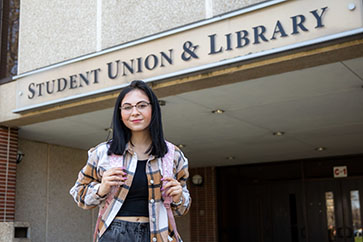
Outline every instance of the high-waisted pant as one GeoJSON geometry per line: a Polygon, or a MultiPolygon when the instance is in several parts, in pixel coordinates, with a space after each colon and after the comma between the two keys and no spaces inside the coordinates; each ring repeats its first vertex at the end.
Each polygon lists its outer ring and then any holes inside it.
{"type": "Polygon", "coordinates": [[[115,219],[100,238],[99,242],[150,242],[150,232],[149,223],[131,222],[120,220],[115,219]]]}

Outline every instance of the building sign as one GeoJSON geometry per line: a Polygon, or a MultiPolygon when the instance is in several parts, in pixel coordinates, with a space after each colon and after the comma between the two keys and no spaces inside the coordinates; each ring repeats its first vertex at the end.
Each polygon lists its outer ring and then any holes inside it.
{"type": "Polygon", "coordinates": [[[17,81],[17,109],[13,112],[19,112],[30,109],[119,89],[132,80],[139,79],[150,81],[154,81],[228,64],[239,62],[247,59],[298,47],[314,43],[312,40],[328,40],[327,36],[333,36],[337,39],[339,34],[349,31],[362,29],[362,1],[356,0],[292,0],[269,6],[262,9],[247,11],[245,13],[184,30],[178,31],[149,40],[123,45],[111,52],[88,58],[72,63],[63,65],[21,77],[17,81]]]}
{"type": "Polygon", "coordinates": [[[336,167],[333,167],[333,170],[334,178],[343,178],[348,176],[347,167],[348,166],[340,166],[336,167]]]}

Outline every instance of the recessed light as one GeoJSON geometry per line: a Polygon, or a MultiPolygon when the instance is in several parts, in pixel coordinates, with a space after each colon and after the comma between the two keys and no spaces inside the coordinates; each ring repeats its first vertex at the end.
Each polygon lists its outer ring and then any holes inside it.
{"type": "Polygon", "coordinates": [[[315,148],[315,150],[321,152],[321,151],[325,151],[327,149],[324,147],[319,147],[315,148]]]}
{"type": "Polygon", "coordinates": [[[221,109],[215,109],[217,110],[213,110],[212,113],[217,114],[223,114],[225,111],[221,109]]]}
{"type": "Polygon", "coordinates": [[[229,156],[225,158],[228,160],[235,160],[235,157],[233,156],[229,156]]]}
{"type": "Polygon", "coordinates": [[[187,146],[184,144],[178,144],[177,147],[181,148],[185,148],[187,146]]]}
{"type": "Polygon", "coordinates": [[[166,101],[162,100],[158,100],[160,106],[165,106],[166,105],[166,101]]]}
{"type": "Polygon", "coordinates": [[[276,131],[278,132],[273,132],[273,135],[276,136],[282,136],[286,133],[282,131],[276,131]]]}

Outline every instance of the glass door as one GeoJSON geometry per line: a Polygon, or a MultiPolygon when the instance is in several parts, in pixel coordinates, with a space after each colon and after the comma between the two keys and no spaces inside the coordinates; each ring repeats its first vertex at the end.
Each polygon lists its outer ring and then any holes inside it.
{"type": "Polygon", "coordinates": [[[362,209],[363,179],[338,179],[330,181],[306,182],[307,224],[307,229],[308,241],[335,242],[363,242],[362,233],[362,209]]]}
{"type": "Polygon", "coordinates": [[[344,236],[341,236],[339,229],[343,227],[343,212],[342,199],[340,199],[340,195],[339,182],[334,180],[332,181],[328,181],[306,182],[306,193],[307,225],[307,229],[306,233],[309,241],[313,242],[317,241],[322,242],[345,242],[344,236]]]}
{"type": "Polygon", "coordinates": [[[344,215],[344,219],[343,234],[347,242],[363,242],[362,231],[362,206],[361,206],[363,187],[363,181],[360,179],[356,179],[352,180],[346,180],[341,182],[341,186],[343,203],[344,215]]]}

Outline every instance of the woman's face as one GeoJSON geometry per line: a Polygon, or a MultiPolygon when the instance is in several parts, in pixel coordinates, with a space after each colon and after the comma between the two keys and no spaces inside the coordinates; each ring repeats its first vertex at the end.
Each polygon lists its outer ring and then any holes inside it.
{"type": "Polygon", "coordinates": [[[142,90],[136,89],[127,93],[123,99],[121,103],[121,117],[124,124],[128,128],[133,132],[137,132],[146,130],[149,126],[151,120],[152,114],[152,108],[148,97],[142,90]]]}

